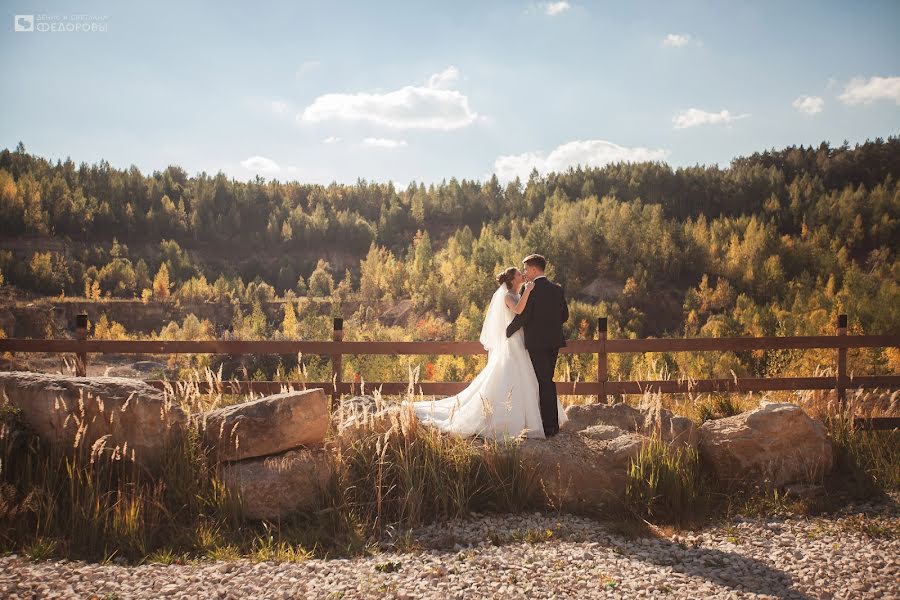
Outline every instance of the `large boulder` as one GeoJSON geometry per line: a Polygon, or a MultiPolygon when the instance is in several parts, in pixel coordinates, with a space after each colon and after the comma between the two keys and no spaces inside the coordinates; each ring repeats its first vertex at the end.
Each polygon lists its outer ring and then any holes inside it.
{"type": "Polygon", "coordinates": [[[332,453],[320,448],[289,451],[280,455],[250,459],[221,465],[221,473],[225,484],[231,493],[240,497],[243,514],[250,519],[278,519],[294,512],[311,510],[319,505],[320,494],[326,489],[334,471],[334,461],[332,453]]]}
{"type": "Polygon", "coordinates": [[[4,402],[19,409],[23,419],[45,443],[62,448],[94,448],[94,443],[105,437],[98,447],[126,449],[127,457],[146,464],[155,462],[161,458],[166,448],[181,437],[186,418],[181,408],[162,392],[139,380],[115,377],[93,377],[87,378],[29,372],[0,372],[0,391],[4,402]]]}
{"type": "Polygon", "coordinates": [[[534,469],[537,481],[548,503],[556,509],[577,512],[590,512],[620,506],[624,498],[629,464],[639,453],[648,439],[639,434],[628,432],[611,425],[598,424],[575,431],[563,431],[547,440],[525,439],[521,445],[521,457],[526,466],[534,469]]]}
{"type": "Polygon", "coordinates": [[[623,403],[610,405],[602,404],[573,405],[566,409],[567,422],[562,425],[559,434],[547,440],[524,439],[521,446],[523,462],[535,469],[536,478],[548,502],[559,509],[584,512],[621,507],[624,500],[629,466],[652,436],[656,435],[674,450],[686,447],[697,448],[699,434],[691,419],[674,415],[668,410],[657,408],[638,409],[623,403]]]}
{"type": "Polygon", "coordinates": [[[231,461],[276,454],[302,446],[322,446],[328,429],[329,423],[328,401],[322,389],[316,388],[271,395],[255,400],[207,412],[202,417],[205,441],[213,451],[214,457],[220,461],[231,461]]]}
{"type": "Polygon", "coordinates": [[[700,460],[710,467],[721,480],[744,486],[758,484],[777,488],[792,483],[816,481],[833,466],[832,447],[823,423],[809,417],[799,406],[789,403],[774,403],[762,401],[759,408],[733,416],[705,422],[700,428],[700,460]]]}

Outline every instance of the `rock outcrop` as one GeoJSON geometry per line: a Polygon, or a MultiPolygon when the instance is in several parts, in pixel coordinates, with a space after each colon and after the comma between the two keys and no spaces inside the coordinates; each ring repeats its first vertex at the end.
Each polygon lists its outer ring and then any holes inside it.
{"type": "Polygon", "coordinates": [[[62,448],[86,447],[90,449],[101,438],[108,436],[103,443],[106,448],[127,447],[126,453],[130,459],[132,452],[136,461],[148,464],[160,460],[167,446],[180,440],[186,417],[182,409],[160,391],[139,380],[115,377],[93,377],[87,378],[18,371],[0,372],[0,389],[4,401],[20,410],[23,418],[44,442],[62,448]]]}
{"type": "Polygon", "coordinates": [[[220,461],[232,461],[271,455],[302,446],[310,447],[323,445],[329,424],[328,400],[321,388],[273,394],[256,400],[211,411],[202,415],[205,442],[213,449],[213,456],[220,461]]]}
{"type": "Polygon", "coordinates": [[[757,484],[778,487],[788,484],[816,481],[833,466],[832,446],[823,423],[809,417],[799,406],[789,403],[772,403],[763,401],[759,408],[729,417],[705,422],[700,428],[700,459],[723,481],[742,486],[757,484]]]}

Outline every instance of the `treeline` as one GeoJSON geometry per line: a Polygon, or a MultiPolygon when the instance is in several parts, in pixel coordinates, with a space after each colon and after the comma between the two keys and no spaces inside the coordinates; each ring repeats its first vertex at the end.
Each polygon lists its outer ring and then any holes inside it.
{"type": "Polygon", "coordinates": [[[459,228],[467,225],[477,233],[486,222],[507,231],[515,221],[537,218],[552,197],[579,198],[612,196],[625,202],[640,199],[646,204],[659,204],[667,218],[734,216],[786,210],[778,224],[798,232],[806,209],[824,193],[860,185],[869,190],[894,175],[900,160],[900,136],[855,146],[792,147],[735,159],[728,168],[698,166],[674,169],[662,163],[615,164],[600,168],[576,168],[542,178],[534,171],[526,183],[517,179],[502,187],[496,177],[484,183],[454,179],[435,186],[412,182],[405,190],[396,190],[393,185],[359,181],[354,185],[317,185],[261,179],[240,183],[220,173],[213,177],[203,172],[192,178],[177,165],[145,177],[134,165],[126,170],[112,169],[108,162],[76,165],[71,159],[53,162],[28,154],[21,142],[15,151],[0,151],[0,226],[5,234],[33,233],[93,240],[171,238],[186,247],[197,241],[231,243],[238,235],[247,242],[310,249],[339,240],[344,247],[364,253],[372,242],[400,251],[419,228],[459,228]]]}

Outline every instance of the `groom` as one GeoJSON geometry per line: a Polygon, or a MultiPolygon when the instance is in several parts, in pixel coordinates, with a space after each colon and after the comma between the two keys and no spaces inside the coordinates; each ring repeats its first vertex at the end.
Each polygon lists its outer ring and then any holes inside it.
{"type": "Polygon", "coordinates": [[[535,283],[522,313],[516,315],[505,331],[508,338],[524,325],[525,346],[529,353],[539,386],[540,409],[545,435],[548,439],[559,432],[559,417],[557,409],[557,395],[553,377],[560,348],[566,345],[562,327],[569,317],[568,307],[561,286],[548,280],[544,274],[547,260],[539,254],[532,254],[523,259],[525,279],[535,283]]]}

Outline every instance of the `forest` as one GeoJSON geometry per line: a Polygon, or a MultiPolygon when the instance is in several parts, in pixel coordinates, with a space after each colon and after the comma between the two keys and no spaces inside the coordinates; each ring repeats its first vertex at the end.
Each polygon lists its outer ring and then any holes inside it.
{"type": "MultiPolygon", "coordinates": [[[[361,179],[352,185],[320,185],[260,178],[244,182],[203,172],[191,177],[175,164],[146,176],[135,165],[123,171],[109,165],[45,159],[28,153],[23,143],[0,154],[0,283],[51,296],[142,299],[146,302],[222,302],[236,304],[231,331],[211,331],[208,324],[160,324],[159,336],[327,337],[328,325],[303,316],[303,297],[332,297],[336,307],[348,300],[411,300],[416,318],[404,329],[380,327],[371,310],[360,309],[358,334],[387,339],[477,339],[485,303],[495,288],[494,273],[535,251],[550,258],[549,275],[567,290],[572,316],[566,326],[569,337],[593,336],[598,315],[609,317],[610,338],[833,334],[836,314],[848,313],[851,333],[885,334],[900,331],[900,136],[851,145],[794,146],[734,159],[729,165],[674,168],[662,163],[625,163],[528,177],[501,185],[496,176],[485,182],[451,179],[437,184],[411,183],[405,189],[361,179]],[[243,315],[239,304],[278,300],[285,301],[283,323],[267,321],[258,309],[243,315]],[[59,243],[42,251],[12,240],[52,240],[59,243]]],[[[692,369],[713,374],[770,374],[791,372],[791,357],[771,352],[722,357],[692,369]]],[[[877,373],[900,371],[900,357],[894,348],[866,353],[858,368],[877,373]]],[[[687,368],[673,357],[672,370],[687,368]]]]}

